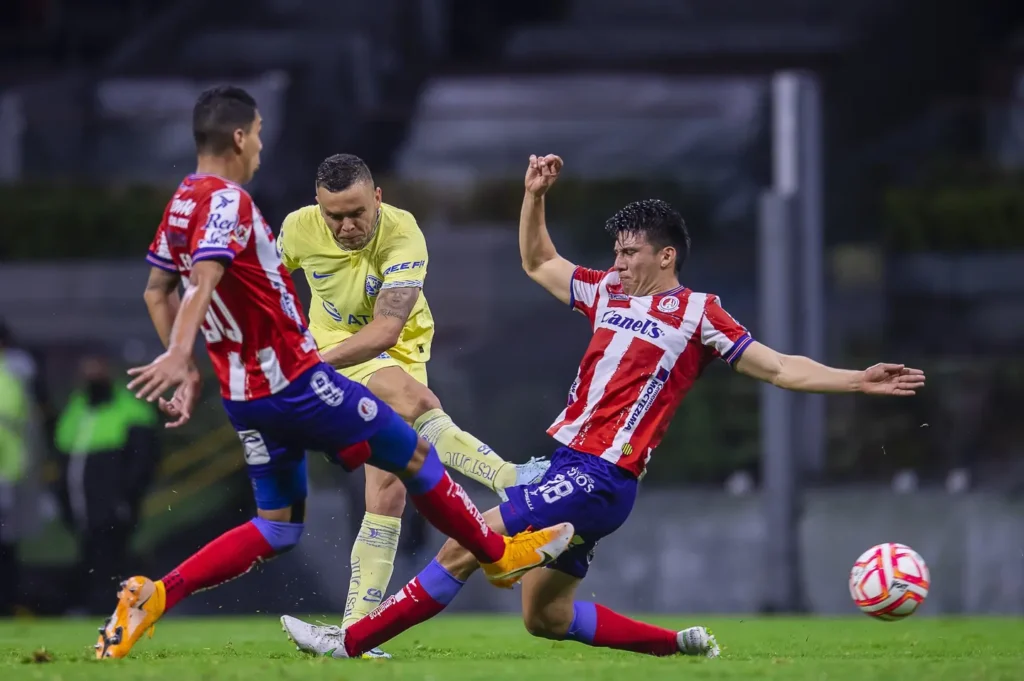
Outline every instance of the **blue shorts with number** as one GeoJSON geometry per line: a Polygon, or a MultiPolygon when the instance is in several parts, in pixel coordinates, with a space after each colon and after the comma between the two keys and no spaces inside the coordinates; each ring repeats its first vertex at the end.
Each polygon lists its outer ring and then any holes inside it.
{"type": "Polygon", "coordinates": [[[241,441],[258,508],[268,510],[291,506],[306,499],[307,489],[305,452],[309,450],[324,452],[329,457],[351,445],[366,441],[374,441],[374,453],[386,454],[388,449],[411,455],[417,443],[417,435],[389,406],[378,399],[365,387],[344,377],[327,364],[321,363],[302,374],[283,390],[268,397],[244,402],[224,400],[225,410],[241,441]]]}
{"type": "Polygon", "coordinates": [[[509,500],[499,507],[507,533],[514,535],[531,528],[538,529],[563,522],[572,522],[576,534],[572,546],[548,567],[581,579],[586,576],[597,541],[618,529],[629,516],[637,496],[638,482],[630,473],[599,457],[562,447],[553,454],[551,465],[540,483],[506,488],[509,500]]]}

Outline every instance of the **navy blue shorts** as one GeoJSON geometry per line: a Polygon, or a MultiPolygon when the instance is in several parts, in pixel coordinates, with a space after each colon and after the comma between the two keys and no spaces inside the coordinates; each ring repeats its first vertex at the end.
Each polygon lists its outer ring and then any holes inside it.
{"type": "Polygon", "coordinates": [[[597,541],[618,529],[628,518],[636,499],[638,482],[630,473],[597,456],[562,447],[553,454],[551,466],[538,484],[506,488],[509,500],[499,506],[506,530],[510,536],[531,528],[539,529],[563,522],[572,522],[576,534],[572,546],[548,567],[581,579],[586,576],[597,541]]]}
{"type": "MultiPolygon", "coordinates": [[[[302,374],[283,390],[271,396],[246,402],[224,400],[225,410],[241,441],[258,508],[270,510],[291,506],[305,499],[307,492],[305,452],[309,450],[324,452],[330,458],[354,444],[376,439],[375,456],[379,450],[394,450],[410,456],[416,445],[417,435],[388,405],[378,399],[365,387],[344,377],[327,364],[321,363],[302,374]]],[[[364,460],[338,461],[349,470],[363,464],[364,460]]]]}

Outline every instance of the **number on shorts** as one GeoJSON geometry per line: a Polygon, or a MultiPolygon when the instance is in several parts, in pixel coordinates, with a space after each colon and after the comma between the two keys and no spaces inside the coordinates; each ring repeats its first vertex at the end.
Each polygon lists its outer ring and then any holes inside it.
{"type": "Polygon", "coordinates": [[[322,371],[316,371],[310,379],[310,385],[315,393],[323,402],[332,407],[336,407],[342,404],[344,397],[344,392],[322,371]]]}
{"type": "Polygon", "coordinates": [[[564,475],[559,474],[539,487],[539,490],[545,503],[551,504],[567,496],[573,492],[574,486],[571,480],[566,479],[564,475]]]}

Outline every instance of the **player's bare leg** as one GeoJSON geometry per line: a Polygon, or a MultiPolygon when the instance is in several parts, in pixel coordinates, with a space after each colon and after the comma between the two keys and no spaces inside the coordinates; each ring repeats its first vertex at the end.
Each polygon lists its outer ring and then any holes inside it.
{"type": "Polygon", "coordinates": [[[436,395],[426,386],[401,368],[392,366],[383,368],[374,373],[367,383],[367,387],[413,426],[422,437],[433,444],[446,467],[453,469],[493,490],[503,498],[504,489],[511,486],[537,483],[547,469],[549,462],[535,458],[523,464],[515,464],[505,461],[488,446],[471,434],[459,428],[444,411],[436,395]]]}
{"type": "Polygon", "coordinates": [[[582,580],[556,569],[534,571],[523,578],[523,618],[525,627],[531,635],[552,640],[572,640],[596,647],[605,647],[659,656],[665,656],[679,653],[715,657],[720,653],[714,635],[703,627],[695,626],[677,632],[630,619],[598,604],[576,600],[576,591],[582,580]]]}
{"type": "Polygon", "coordinates": [[[122,582],[115,611],[100,629],[100,635],[95,646],[97,659],[126,657],[137,641],[147,632],[152,636],[157,621],[185,597],[196,591],[213,587],[242,575],[258,564],[288,550],[297,543],[302,531],[302,522],[292,522],[295,509],[289,507],[257,511],[257,518],[227,532],[205,546],[162,579],[156,581],[144,576],[134,576],[122,582]]]}

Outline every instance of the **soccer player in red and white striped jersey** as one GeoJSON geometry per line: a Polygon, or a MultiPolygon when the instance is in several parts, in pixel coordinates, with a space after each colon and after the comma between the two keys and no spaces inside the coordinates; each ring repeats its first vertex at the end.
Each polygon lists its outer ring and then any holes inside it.
{"type": "MultiPolygon", "coordinates": [[[[598,604],[574,599],[578,585],[587,573],[597,541],[620,528],[633,508],[640,476],[682,399],[712,360],[721,359],[741,373],[792,391],[832,393],[860,392],[877,395],[910,396],[925,385],[922,371],[895,364],[878,364],[860,372],[830,368],[805,357],[783,355],[753,340],[748,331],[724,310],[718,297],[681,286],[678,275],[691,245],[683,218],[667,203],[655,199],[628,204],[605,224],[616,244],[613,267],[606,271],[581,268],[558,255],[545,227],[544,196],[556,180],[563,164],[558,156],[531,157],[525,180],[526,191],[520,218],[520,249],[524,269],[533,280],[586,318],[594,332],[570,391],[568,405],[547,432],[561,445],[541,483],[509,488],[509,500],[484,515],[491,527],[504,534],[571,521],[576,531],[573,546],[545,569],[528,574],[523,581],[523,616],[531,635],[655,655],[691,654],[715,657],[720,651],[712,634],[700,625],[675,631],[632,620],[598,604]]],[[[443,610],[476,568],[472,555],[449,541],[436,559],[394,597],[339,635],[287,617],[283,620],[290,636],[306,651],[354,657],[443,610]]]]}
{"type": "Polygon", "coordinates": [[[568,547],[574,528],[566,524],[509,538],[491,530],[463,489],[448,476],[434,448],[365,387],[341,375],[322,360],[268,225],[243,187],[259,167],[261,117],[252,96],[238,87],[216,87],[201,93],[192,112],[198,171],[183,180],[166,209],[147,256],[152,267],[145,297],[154,326],[167,350],[148,365],[128,370],[133,379],[128,386],[141,399],[156,401],[174,428],[188,421],[198,395],[199,375],[192,358],[196,334],[201,330],[220,385],[224,409],[241,442],[257,508],[256,517],[216,538],[158,581],[139,574],[122,583],[114,613],[103,625],[95,646],[97,659],[120,658],[167,612],[189,595],[243,575],[256,564],[291,550],[303,536],[307,485],[306,451],[320,451],[349,471],[368,462],[401,478],[419,512],[437,528],[460,541],[479,556],[491,582],[509,588],[528,570],[547,563],[568,547]],[[169,389],[174,391],[170,401],[161,397],[169,389]]]}

